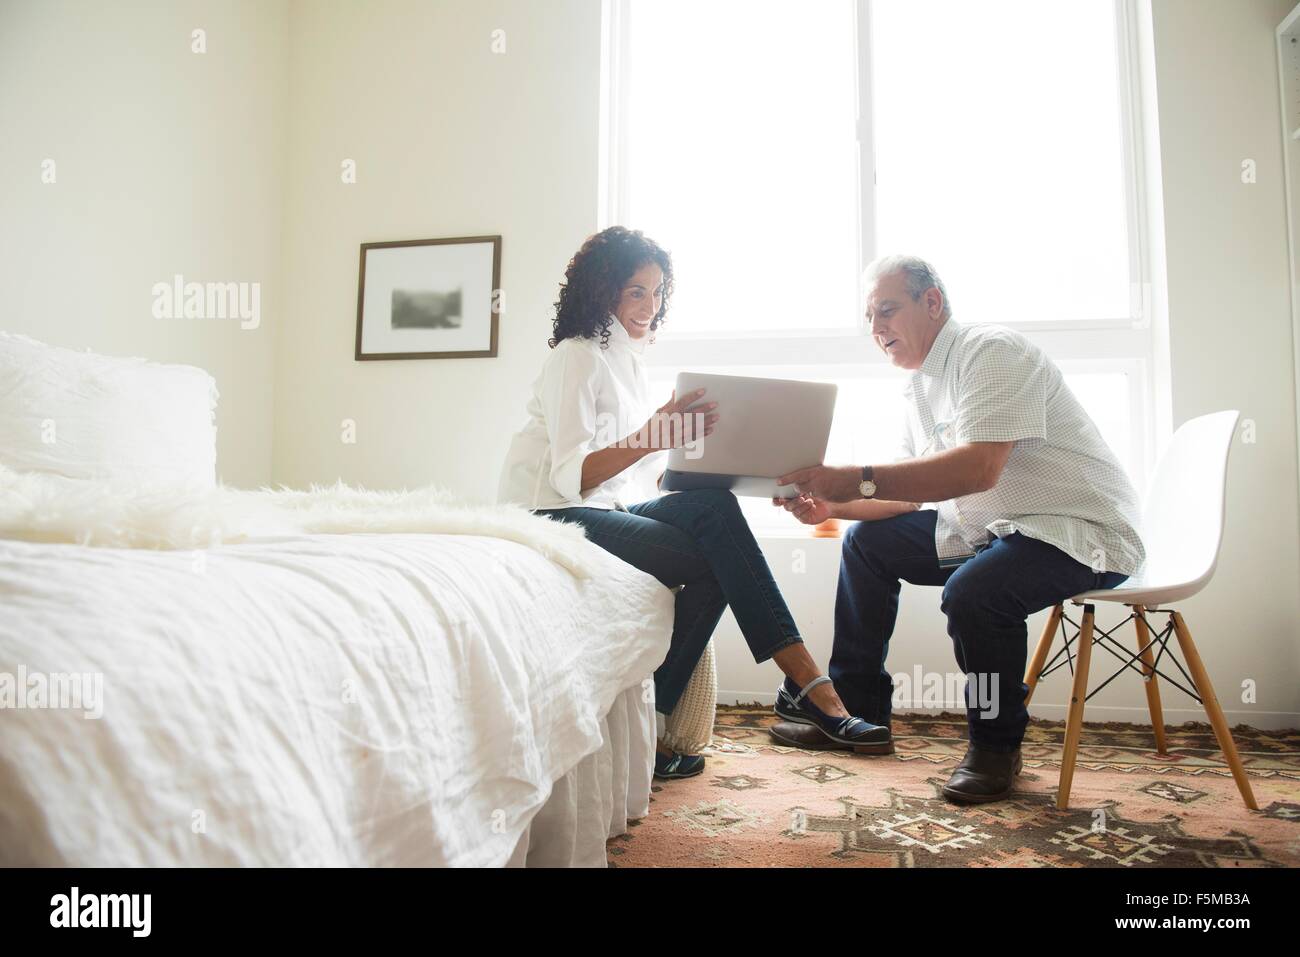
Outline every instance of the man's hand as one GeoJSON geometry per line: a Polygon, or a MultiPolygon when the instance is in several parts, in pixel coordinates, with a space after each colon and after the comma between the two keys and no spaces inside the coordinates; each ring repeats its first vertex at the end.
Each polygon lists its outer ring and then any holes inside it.
{"type": "Polygon", "coordinates": [[[779,478],[778,483],[782,485],[794,485],[799,492],[824,502],[847,502],[862,498],[859,486],[862,479],[862,468],[855,466],[834,467],[830,466],[816,466],[793,472],[779,478]]]}
{"type": "Polygon", "coordinates": [[[835,516],[831,504],[806,494],[801,494],[791,499],[773,498],[772,501],[775,506],[783,507],[802,523],[810,525],[818,525],[835,516]]]}

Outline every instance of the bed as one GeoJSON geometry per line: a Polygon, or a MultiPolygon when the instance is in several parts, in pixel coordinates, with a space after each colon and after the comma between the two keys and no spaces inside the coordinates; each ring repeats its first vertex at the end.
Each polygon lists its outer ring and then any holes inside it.
{"type": "Polygon", "coordinates": [[[667,653],[674,596],[653,579],[585,541],[579,529],[506,508],[464,505],[434,488],[382,493],[339,486],[301,491],[238,491],[215,483],[210,435],[187,462],[172,454],[156,469],[157,443],[179,428],[190,435],[209,426],[216,391],[202,370],[127,368],[138,394],[113,424],[132,423],[138,434],[100,450],[103,413],[123,394],[121,361],[79,354],[50,356],[51,348],[0,333],[0,746],[0,864],[51,866],[605,866],[605,842],[648,811],[655,731],[651,674],[667,653]],[[160,401],[158,374],[184,379],[191,403],[160,401]],[[198,422],[158,421],[156,434],[144,435],[142,417],[195,408],[198,422]],[[52,421],[62,429],[58,445],[32,438],[52,421]]]}
{"type": "Polygon", "coordinates": [[[296,536],[190,552],[0,541],[0,672],[27,675],[29,705],[36,675],[102,675],[102,694],[83,680],[83,696],[0,710],[0,863],[11,865],[605,865],[604,841],[647,812],[654,737],[652,699],[642,684],[667,651],[672,595],[652,579],[611,558],[598,578],[580,580],[524,544],[480,536],[356,534],[296,536]]]}

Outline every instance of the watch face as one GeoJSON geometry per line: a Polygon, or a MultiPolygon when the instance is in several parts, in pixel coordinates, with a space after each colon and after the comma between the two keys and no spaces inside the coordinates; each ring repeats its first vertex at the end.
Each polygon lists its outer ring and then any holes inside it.
{"type": "Polygon", "coordinates": [[[868,480],[860,483],[859,487],[862,497],[867,498],[873,497],[876,491],[876,486],[874,482],[868,480]]]}

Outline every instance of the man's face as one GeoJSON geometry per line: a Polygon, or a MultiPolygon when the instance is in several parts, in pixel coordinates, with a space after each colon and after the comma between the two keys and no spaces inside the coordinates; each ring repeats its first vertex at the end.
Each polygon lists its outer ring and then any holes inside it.
{"type": "Polygon", "coordinates": [[[865,317],[874,340],[895,366],[907,370],[915,370],[921,366],[942,325],[943,298],[936,287],[927,290],[915,301],[908,292],[904,274],[897,273],[880,277],[868,293],[865,317]]]}

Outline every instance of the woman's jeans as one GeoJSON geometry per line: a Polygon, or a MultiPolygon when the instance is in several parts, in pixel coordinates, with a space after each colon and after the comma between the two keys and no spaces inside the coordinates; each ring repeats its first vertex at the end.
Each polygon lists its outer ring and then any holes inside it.
{"type": "Polygon", "coordinates": [[[655,499],[627,506],[627,511],[580,507],[538,510],[537,514],[584,526],[587,538],[627,563],[652,575],[667,587],[685,586],[677,593],[672,637],[667,657],[655,673],[656,709],[666,715],[673,711],[728,604],[757,663],[764,662],[781,649],[802,640],[759,547],[732,492],[706,489],[671,493],[655,499]]]}

